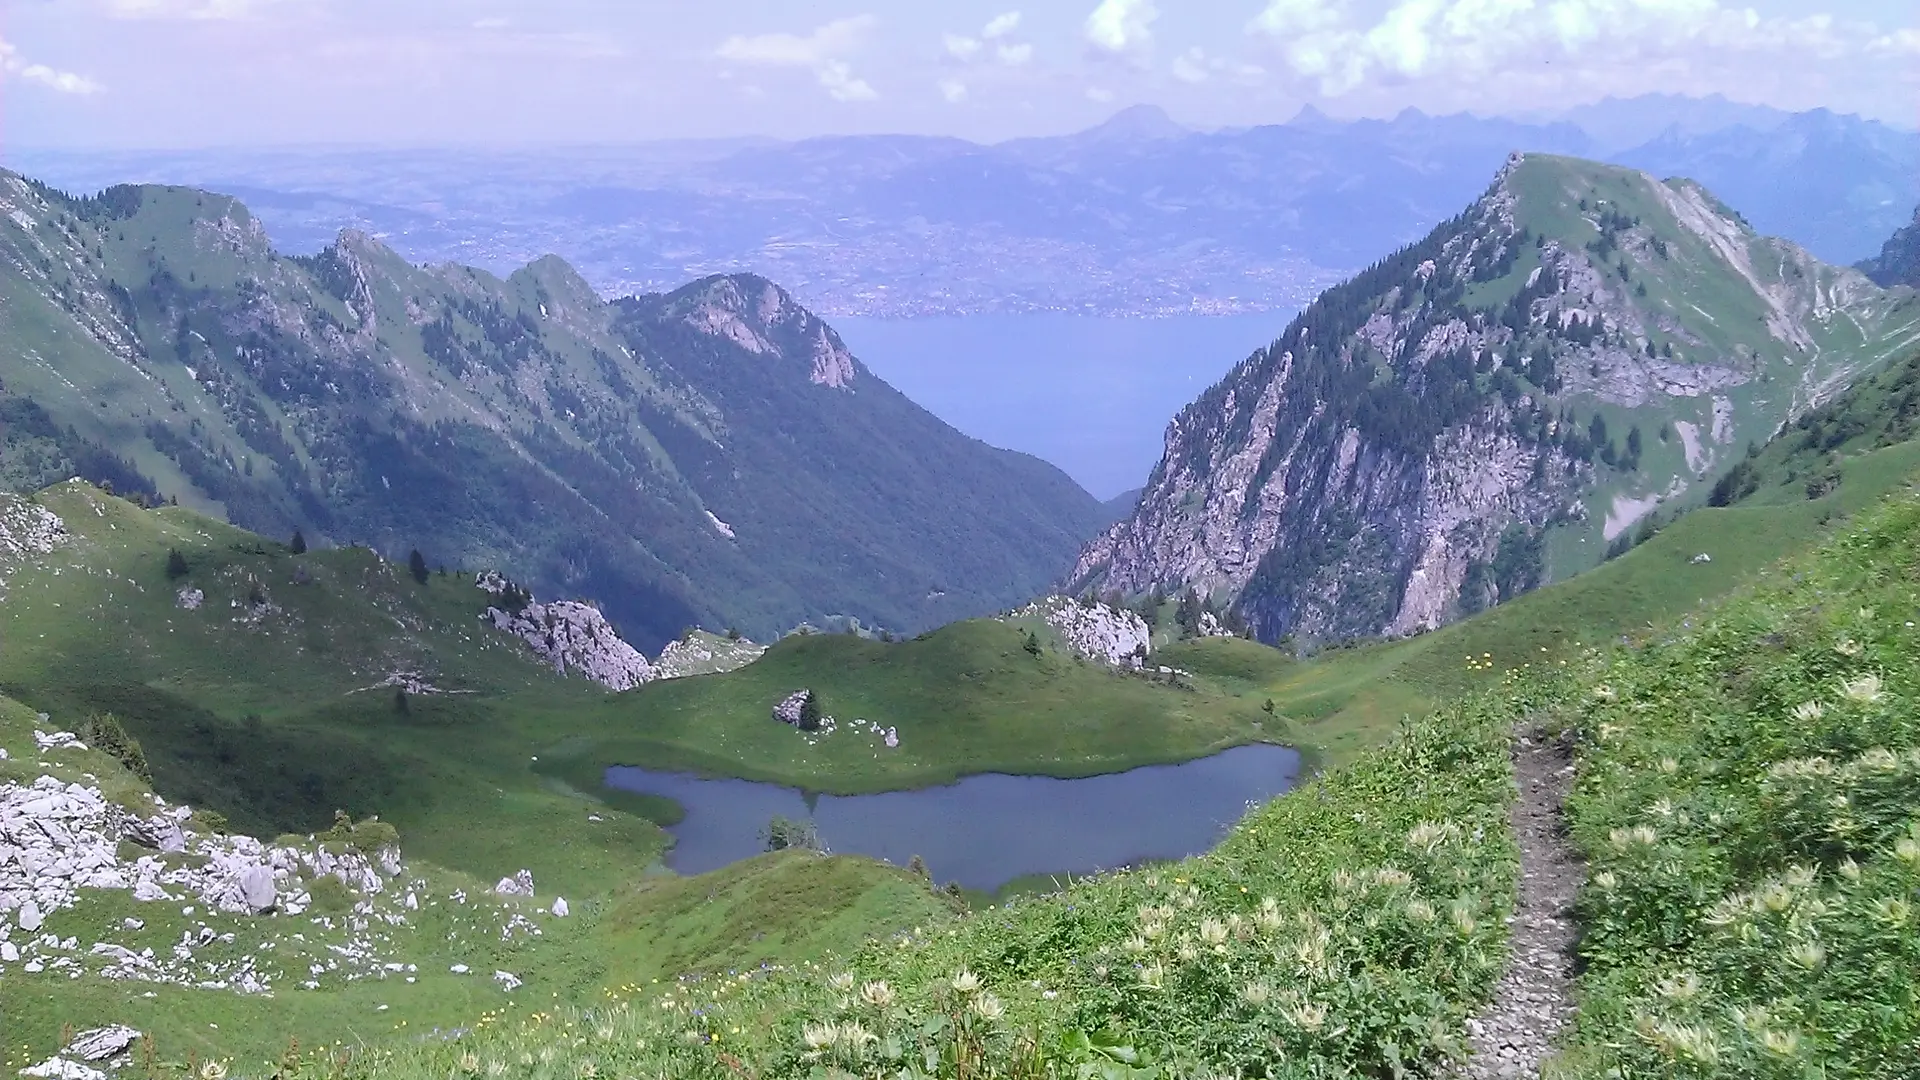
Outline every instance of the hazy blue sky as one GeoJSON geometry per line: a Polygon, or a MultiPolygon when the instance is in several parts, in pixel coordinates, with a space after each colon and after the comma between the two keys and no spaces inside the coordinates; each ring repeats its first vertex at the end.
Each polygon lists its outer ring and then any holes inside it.
{"type": "Polygon", "coordinates": [[[1746,7],[1711,0],[523,0],[0,0],[0,139],[15,145],[180,146],[281,143],[527,143],[724,135],[904,131],[993,139],[1082,128],[1128,103],[1155,102],[1189,124],[1226,125],[1282,121],[1309,99],[1333,115],[1387,115],[1411,104],[1430,111],[1513,112],[1649,91],[1714,93],[1796,109],[1822,105],[1913,125],[1920,102],[1920,7],[1909,0],[1775,0],[1746,7]]]}

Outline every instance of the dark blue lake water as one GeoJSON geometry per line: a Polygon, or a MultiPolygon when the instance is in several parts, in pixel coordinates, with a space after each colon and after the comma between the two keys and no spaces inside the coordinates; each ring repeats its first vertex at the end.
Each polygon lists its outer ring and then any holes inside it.
{"type": "Polygon", "coordinates": [[[876,374],[957,429],[991,444],[1030,453],[1059,467],[1102,500],[1143,485],[1162,453],[1166,425],[1174,415],[1250,354],[1279,336],[1292,312],[1251,315],[1127,319],[1052,313],[963,316],[897,320],[837,316],[831,321],[854,354],[876,374]]]}
{"type": "Polygon", "coordinates": [[[781,785],[617,766],[606,770],[605,782],[615,789],[671,797],[686,809],[685,821],[669,829],[676,841],[665,861],[676,872],[690,874],[708,871],[763,851],[763,830],[774,815],[813,821],[823,842],[836,853],[869,855],[903,866],[917,853],[926,860],[935,880],[990,891],[1019,876],[1046,873],[1088,873],[1151,860],[1180,858],[1208,850],[1249,807],[1287,791],[1298,780],[1299,755],[1289,748],[1252,744],[1189,762],[1077,779],[981,774],[941,787],[858,796],[814,796],[781,785]]]}

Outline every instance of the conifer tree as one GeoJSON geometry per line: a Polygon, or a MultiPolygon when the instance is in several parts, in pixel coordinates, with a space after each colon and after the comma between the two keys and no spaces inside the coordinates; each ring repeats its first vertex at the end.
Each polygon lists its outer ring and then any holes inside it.
{"type": "Polygon", "coordinates": [[[429,577],[429,568],[423,555],[416,547],[409,555],[409,568],[412,575],[420,584],[427,584],[429,577]]]}
{"type": "Polygon", "coordinates": [[[298,555],[305,554],[308,549],[307,542],[301,530],[296,529],[290,541],[289,548],[292,554],[298,555]]]}
{"type": "Polygon", "coordinates": [[[172,548],[169,552],[166,567],[166,574],[170,580],[176,580],[187,575],[190,569],[184,557],[177,548],[172,548]]]}

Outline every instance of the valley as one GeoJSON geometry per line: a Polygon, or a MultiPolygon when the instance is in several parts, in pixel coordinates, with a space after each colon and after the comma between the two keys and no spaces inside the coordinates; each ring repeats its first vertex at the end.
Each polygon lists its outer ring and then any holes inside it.
{"type": "Polygon", "coordinates": [[[455,266],[421,268],[353,233],[311,258],[275,255],[243,205],[189,189],[119,188],[81,200],[8,175],[4,292],[0,492],[0,1066],[69,1075],[450,1076],[1180,1075],[1270,1068],[1382,1075],[1459,1060],[1502,973],[1529,852],[1510,831],[1516,734],[1567,748],[1569,842],[1580,860],[1578,1012],[1559,1050],[1570,1075],[1651,1074],[1711,1059],[1756,1069],[1789,1033],[1810,1061],[1887,1061],[1917,1035],[1905,900],[1914,864],[1914,603],[1920,298],[1766,237],[1699,185],[1563,157],[1515,154],[1471,208],[1308,305],[1264,348],[1213,354],[1221,378],[1178,412],[1139,500],[1103,504],[1053,464],[971,440],[899,392],[778,284],[742,273],[606,303],[557,258],[501,278],[455,266]],[[68,1044],[122,1023],[138,1031],[96,1059],[68,1044]],[[1861,1001],[1869,976],[1894,1009],[1861,1001]],[[1703,986],[1743,1011],[1700,1005],[1703,986]]]}

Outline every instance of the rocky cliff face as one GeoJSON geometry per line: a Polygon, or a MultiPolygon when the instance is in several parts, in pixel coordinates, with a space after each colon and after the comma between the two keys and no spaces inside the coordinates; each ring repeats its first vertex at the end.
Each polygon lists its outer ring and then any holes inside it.
{"type": "Polygon", "coordinates": [[[479,574],[476,586],[502,601],[500,606],[489,606],[484,615],[495,628],[519,638],[558,674],[578,674],[617,692],[632,689],[654,678],[656,672],[645,656],[625,641],[595,607],[575,601],[534,602],[529,595],[517,603],[505,600],[513,586],[495,572],[479,574]]]}
{"type": "Polygon", "coordinates": [[[1010,618],[1039,618],[1055,631],[1072,652],[1084,658],[1117,667],[1140,668],[1151,649],[1151,632],[1144,619],[1135,612],[1058,595],[1051,595],[1010,613],[1010,618]]]}
{"type": "Polygon", "coordinates": [[[1910,299],[1888,296],[1857,273],[1825,266],[1791,245],[1759,237],[1697,186],[1567,159],[1514,156],[1479,202],[1426,238],[1324,294],[1269,347],[1254,354],[1169,424],[1165,452],[1133,514],[1083,549],[1068,585],[1135,592],[1193,586],[1215,602],[1229,601],[1263,640],[1403,634],[1429,628],[1598,561],[1608,541],[1658,504],[1709,477],[1738,451],[1883,358],[1885,344],[1914,333],[1920,320],[1910,299]],[[1557,529],[1589,554],[1548,566],[1546,536],[1557,529]]]}

